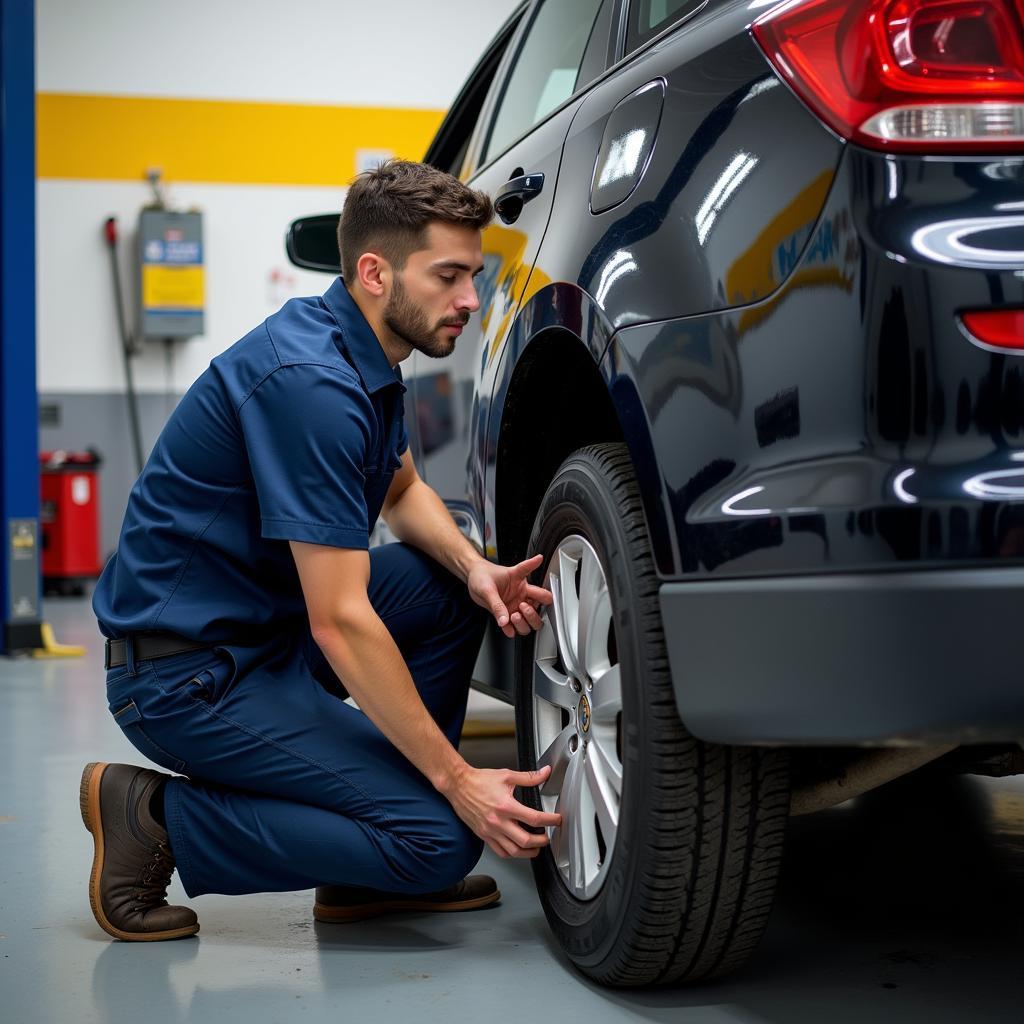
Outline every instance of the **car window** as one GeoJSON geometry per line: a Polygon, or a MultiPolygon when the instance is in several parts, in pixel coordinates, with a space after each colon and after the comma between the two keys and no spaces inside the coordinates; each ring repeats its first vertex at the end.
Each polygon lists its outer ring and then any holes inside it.
{"type": "Polygon", "coordinates": [[[501,96],[484,155],[484,161],[505,149],[510,143],[542,120],[574,93],[581,63],[602,0],[547,0],[538,9],[501,96]]]}
{"type": "Polygon", "coordinates": [[[456,176],[460,176],[471,140],[485,103],[487,95],[505,52],[512,40],[523,10],[521,8],[506,22],[470,75],[445,118],[429,148],[424,161],[456,176]]]}
{"type": "Polygon", "coordinates": [[[581,88],[603,74],[611,62],[614,49],[612,36],[613,24],[613,16],[618,12],[617,0],[604,0],[595,19],[575,84],[576,89],[581,88]]]}
{"type": "Polygon", "coordinates": [[[627,54],[646,42],[678,20],[684,17],[703,5],[702,0],[631,0],[626,45],[627,54]]]}

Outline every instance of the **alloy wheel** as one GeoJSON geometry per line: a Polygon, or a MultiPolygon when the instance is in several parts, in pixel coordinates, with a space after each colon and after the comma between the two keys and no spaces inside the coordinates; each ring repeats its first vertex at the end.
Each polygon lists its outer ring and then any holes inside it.
{"type": "Polygon", "coordinates": [[[562,826],[548,830],[551,853],[565,884],[577,899],[592,900],[604,883],[613,854],[620,816],[623,779],[621,732],[622,724],[622,685],[608,583],[598,555],[590,543],[579,534],[564,538],[551,558],[545,584],[553,596],[553,604],[546,608],[534,648],[533,683],[534,740],[539,768],[549,764],[553,770],[540,792],[542,807],[562,815],[562,826]]]}

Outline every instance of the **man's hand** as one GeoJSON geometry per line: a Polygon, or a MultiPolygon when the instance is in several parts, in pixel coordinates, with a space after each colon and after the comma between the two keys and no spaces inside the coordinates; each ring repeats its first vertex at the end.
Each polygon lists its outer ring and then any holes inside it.
{"type": "Polygon", "coordinates": [[[541,564],[543,556],[536,555],[512,567],[498,566],[484,559],[477,561],[468,574],[467,585],[473,601],[491,612],[505,635],[511,638],[517,633],[524,636],[542,626],[538,606],[552,604],[552,592],[527,582],[528,575],[541,564]]]}
{"type": "Polygon", "coordinates": [[[521,826],[550,827],[561,825],[561,815],[531,809],[516,800],[513,794],[514,787],[533,787],[541,785],[549,776],[551,769],[549,765],[537,771],[526,772],[474,768],[468,765],[442,792],[463,822],[499,856],[532,859],[548,844],[548,835],[528,832],[521,826]]]}
{"type": "Polygon", "coordinates": [[[410,449],[402,455],[402,468],[396,472],[382,510],[382,515],[397,538],[422,550],[466,582],[472,599],[491,613],[506,636],[525,635],[541,626],[538,607],[553,603],[550,591],[526,583],[528,575],[542,563],[542,556],[536,556],[512,567],[499,566],[487,561],[461,533],[441,499],[417,474],[410,449]]]}

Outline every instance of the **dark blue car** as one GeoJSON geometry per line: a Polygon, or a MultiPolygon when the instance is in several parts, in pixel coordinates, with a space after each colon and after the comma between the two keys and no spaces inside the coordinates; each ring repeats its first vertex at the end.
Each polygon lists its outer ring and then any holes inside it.
{"type": "MultiPolygon", "coordinates": [[[[476,670],[480,688],[516,704],[521,763],[555,768],[538,799],[565,820],[533,867],[546,915],[565,952],[589,976],[615,986],[698,980],[734,969],[752,952],[770,912],[787,817],[834,804],[943,755],[961,770],[1020,771],[1024,712],[1024,450],[1024,2],[1013,0],[532,0],[517,10],[478,63],[426,157],[494,196],[499,216],[485,232],[481,304],[451,359],[439,365],[416,355],[409,371],[413,452],[421,472],[489,556],[509,564],[540,551],[543,580],[557,598],[537,636],[518,640],[514,660],[487,641],[476,670]]],[[[337,269],[336,249],[317,257],[317,239],[333,244],[336,216],[295,222],[288,244],[299,263],[337,269]]]]}

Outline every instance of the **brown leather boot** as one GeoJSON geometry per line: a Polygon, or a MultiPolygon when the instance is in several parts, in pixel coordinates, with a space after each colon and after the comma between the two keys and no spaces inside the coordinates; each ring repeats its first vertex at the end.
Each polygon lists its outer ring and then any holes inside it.
{"type": "Polygon", "coordinates": [[[89,888],[91,908],[100,927],[116,938],[129,941],[155,941],[193,936],[200,928],[195,914],[190,908],[169,906],[164,897],[175,867],[166,831],[152,816],[149,809],[151,794],[161,781],[171,777],[157,771],[124,764],[89,763],[83,771],[80,788],[80,806],[85,827],[93,834],[95,850],[89,888]]]}
{"type": "Polygon", "coordinates": [[[485,875],[470,875],[453,886],[437,892],[425,894],[402,894],[361,887],[339,886],[317,886],[314,908],[314,919],[323,922],[351,922],[389,913],[405,911],[418,912],[454,912],[480,909],[498,903],[501,895],[493,878],[485,875]]]}

